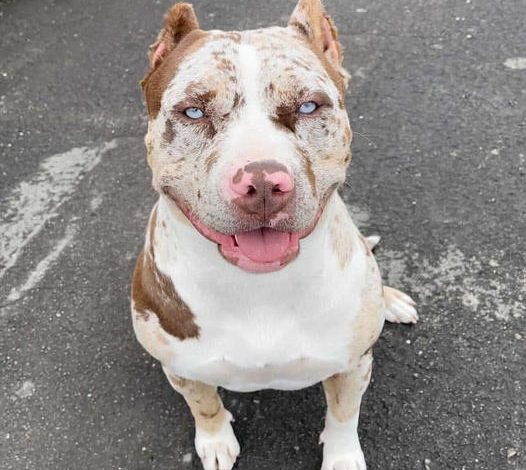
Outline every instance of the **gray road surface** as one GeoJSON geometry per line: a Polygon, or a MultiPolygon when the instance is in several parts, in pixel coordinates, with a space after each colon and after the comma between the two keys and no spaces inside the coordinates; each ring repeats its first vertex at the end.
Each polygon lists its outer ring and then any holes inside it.
{"type": "MultiPolygon", "coordinates": [[[[526,122],[526,3],[522,0],[326,0],[347,51],[346,63],[353,76],[348,104],[355,136],[353,165],[343,195],[364,233],[380,233],[384,239],[377,252],[386,281],[418,298],[421,322],[417,327],[387,326],[377,348],[373,383],[365,397],[360,434],[370,470],[526,469],[526,330],[525,326],[526,266],[526,122]]],[[[5,470],[199,469],[193,449],[191,418],[180,397],[174,395],[156,363],[141,350],[133,336],[128,312],[130,275],[153,199],[142,140],[146,122],[138,81],[146,70],[145,49],[154,38],[169,1],[131,0],[1,0],[0,7],[0,321],[1,331],[0,466],[5,470]]],[[[322,454],[317,442],[324,411],[321,388],[317,386],[300,392],[223,393],[224,401],[237,418],[235,428],[243,449],[238,470],[317,470],[322,454]]],[[[202,0],[194,2],[204,28],[245,29],[286,22],[293,1],[202,0]]]]}

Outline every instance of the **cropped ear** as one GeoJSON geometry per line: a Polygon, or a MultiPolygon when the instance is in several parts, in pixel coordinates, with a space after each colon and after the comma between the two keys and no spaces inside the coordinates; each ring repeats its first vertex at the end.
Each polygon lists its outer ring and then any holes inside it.
{"type": "Polygon", "coordinates": [[[295,29],[311,43],[317,51],[321,53],[340,75],[346,88],[350,75],[342,68],[343,58],[342,46],[338,40],[338,34],[337,29],[332,19],[326,12],[321,0],[299,0],[299,1],[293,12],[289,21],[289,26],[295,29]]]}
{"type": "Polygon", "coordinates": [[[187,3],[177,3],[169,9],[164,18],[165,23],[163,28],[159,33],[156,42],[150,46],[148,55],[150,63],[151,70],[157,68],[168,54],[177,46],[184,37],[192,31],[199,28],[199,24],[192,5],[187,3]]]}

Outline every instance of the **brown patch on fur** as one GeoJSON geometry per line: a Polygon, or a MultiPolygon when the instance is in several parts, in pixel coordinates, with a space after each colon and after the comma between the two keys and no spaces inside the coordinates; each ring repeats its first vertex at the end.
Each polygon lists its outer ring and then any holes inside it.
{"type": "Polygon", "coordinates": [[[282,113],[278,107],[277,115],[272,117],[272,122],[280,128],[285,129],[294,133],[296,124],[298,117],[295,111],[290,112],[282,113]]]}
{"type": "Polygon", "coordinates": [[[222,427],[228,418],[228,414],[224,407],[217,391],[217,388],[197,381],[189,380],[178,377],[169,373],[165,369],[165,373],[172,387],[183,396],[188,405],[195,420],[196,427],[205,431],[211,434],[217,433],[222,427]]]}
{"type": "Polygon", "coordinates": [[[314,172],[312,168],[312,163],[306,151],[298,147],[297,149],[302,159],[302,165],[310,185],[311,189],[313,193],[314,197],[317,197],[317,192],[316,177],[314,172]]]}
{"type": "Polygon", "coordinates": [[[233,108],[237,108],[241,103],[241,95],[237,92],[235,92],[233,100],[233,104],[232,106],[233,108]]]}
{"type": "Polygon", "coordinates": [[[210,172],[213,167],[217,162],[219,157],[218,151],[214,151],[206,158],[205,165],[207,173],[211,173],[210,172]]]}
{"type": "Polygon", "coordinates": [[[173,123],[169,118],[165,122],[165,129],[162,135],[163,140],[167,143],[171,143],[175,137],[175,133],[173,123]]]}
{"type": "Polygon", "coordinates": [[[154,209],[150,221],[149,249],[146,253],[142,251],[138,258],[133,276],[132,295],[135,310],[143,314],[150,311],[156,314],[163,329],[168,333],[182,340],[199,337],[199,328],[195,323],[193,314],[185,303],[179,296],[170,278],[158,270],[154,257],[154,239],[157,214],[157,209],[154,209]]]}
{"type": "Polygon", "coordinates": [[[242,179],[243,173],[243,171],[240,167],[234,176],[233,175],[232,182],[235,184],[239,183],[242,179]]]}
{"type": "MultiPolygon", "coordinates": [[[[265,173],[269,175],[278,172],[284,172],[288,173],[286,166],[274,160],[261,160],[263,161],[258,161],[247,164],[243,169],[246,173],[252,173],[254,176],[253,180],[255,180],[259,177],[263,178],[265,173]]],[[[241,181],[242,171],[240,175],[238,171],[234,177],[234,183],[241,181]]]]}
{"type": "Polygon", "coordinates": [[[218,70],[220,70],[226,72],[230,72],[235,70],[234,64],[229,60],[224,57],[219,60],[219,61],[217,65],[218,70]]]}
{"type": "Polygon", "coordinates": [[[209,37],[208,33],[200,30],[191,30],[180,42],[164,59],[161,63],[150,71],[141,82],[141,84],[145,97],[148,113],[151,119],[156,118],[161,106],[161,99],[164,92],[175,75],[180,64],[184,59],[202,47],[209,37]]]}
{"type": "Polygon", "coordinates": [[[306,25],[298,21],[292,21],[288,23],[290,24],[289,25],[296,29],[301,35],[308,39],[310,35],[306,25]]]}

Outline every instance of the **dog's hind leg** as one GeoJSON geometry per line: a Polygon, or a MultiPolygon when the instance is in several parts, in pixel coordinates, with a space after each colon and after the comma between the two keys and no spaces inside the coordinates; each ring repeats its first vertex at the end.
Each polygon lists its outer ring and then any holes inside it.
{"type": "Polygon", "coordinates": [[[365,354],[361,356],[347,372],[334,375],[323,382],[324,389],[328,406],[325,427],[320,437],[320,441],[324,443],[322,470],[367,470],[357,431],[361,400],[370,380],[372,368],[372,352],[370,348],[365,354]]]}
{"type": "Polygon", "coordinates": [[[418,320],[418,314],[415,308],[416,304],[412,298],[398,290],[384,285],[383,290],[385,305],[385,317],[387,321],[394,323],[411,323],[415,324],[418,320]]]}
{"type": "Polygon", "coordinates": [[[195,421],[195,448],[202,462],[204,470],[231,470],[240,452],[240,447],[233,431],[231,424],[232,416],[224,407],[216,387],[196,381],[179,378],[163,368],[168,380],[174,389],[183,396],[190,409],[195,421]]]}

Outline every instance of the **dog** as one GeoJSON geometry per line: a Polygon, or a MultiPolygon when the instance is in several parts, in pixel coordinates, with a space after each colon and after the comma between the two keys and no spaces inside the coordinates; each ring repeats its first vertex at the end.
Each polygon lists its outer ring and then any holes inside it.
{"type": "Polygon", "coordinates": [[[134,330],[140,344],[159,362],[171,386],[184,397],[195,420],[195,448],[205,470],[230,470],[241,451],[231,425],[232,415],[224,408],[216,387],[243,392],[265,389],[297,390],[322,381],[328,405],[325,426],[320,439],[324,444],[322,470],[362,470],[366,467],[357,432],[360,403],[371,377],[373,348],[386,321],[412,323],[418,319],[412,298],[383,284],[372,250],[378,239],[361,236],[336,189],[344,182],[351,157],[352,133],[344,104],[349,75],[342,66],[343,55],[336,28],[320,0],[299,0],[287,26],[235,32],[201,30],[191,4],[177,3],[166,13],[164,26],[149,51],[149,71],[141,83],[149,119],[145,141],[153,185],[159,196],[148,221],[145,245],[138,258],[133,277],[131,310],[134,330]]]}

